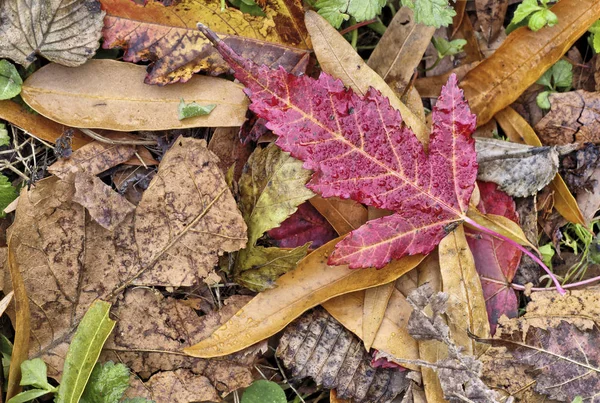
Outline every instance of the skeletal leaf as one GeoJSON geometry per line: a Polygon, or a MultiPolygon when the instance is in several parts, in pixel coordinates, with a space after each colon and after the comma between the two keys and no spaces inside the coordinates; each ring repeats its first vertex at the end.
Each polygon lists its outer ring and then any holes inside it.
{"type": "Polygon", "coordinates": [[[476,142],[477,160],[479,165],[478,172],[478,180],[497,183],[501,190],[515,197],[525,197],[533,195],[549,184],[558,171],[559,155],[572,151],[576,146],[563,148],[549,147],[536,147],[505,141],[493,139],[478,138],[476,142]]]}
{"type": "Polygon", "coordinates": [[[107,14],[103,29],[104,48],[124,47],[126,51],[123,59],[134,63],[143,60],[150,60],[153,66],[145,79],[145,83],[163,85],[180,81],[187,82],[195,72],[207,71],[214,75],[229,71],[227,65],[204,37],[196,29],[196,23],[201,22],[222,35],[229,44],[239,52],[261,64],[280,65],[290,70],[297,65],[307,66],[310,45],[302,19],[303,13],[302,2],[297,0],[273,0],[266,4],[264,17],[245,14],[231,7],[221,10],[220,2],[209,0],[185,0],[169,6],[154,0],[146,2],[142,5],[126,0],[99,0],[107,14]]]}
{"type": "Polygon", "coordinates": [[[407,373],[392,369],[372,368],[370,364],[371,358],[364,349],[360,340],[322,309],[316,309],[310,313],[306,314],[287,327],[286,331],[280,341],[277,351],[285,366],[289,368],[294,376],[299,378],[310,377],[319,385],[329,389],[336,389],[337,397],[359,403],[374,402],[390,402],[400,393],[408,387],[407,373]]]}
{"type": "Polygon", "coordinates": [[[99,44],[105,12],[101,10],[99,0],[77,0],[69,2],[63,2],[59,0],[52,0],[48,1],[36,0],[30,2],[23,0],[5,0],[0,5],[0,13],[3,17],[0,21],[0,57],[9,58],[22,65],[27,67],[36,59],[36,55],[40,55],[51,61],[67,66],[78,66],[84,63],[93,56],[99,44]]]}

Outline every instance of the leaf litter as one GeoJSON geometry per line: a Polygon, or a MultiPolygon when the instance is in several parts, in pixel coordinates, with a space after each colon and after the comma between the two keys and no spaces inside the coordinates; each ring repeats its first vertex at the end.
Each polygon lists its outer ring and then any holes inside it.
{"type": "MultiPolygon", "coordinates": [[[[552,9],[558,24],[533,33],[525,28],[505,36],[502,29],[517,5],[477,1],[473,9],[457,3],[451,31],[467,42],[463,50],[438,65],[427,87],[416,87],[435,97],[445,82],[440,102],[422,101],[413,86],[415,77],[433,73],[420,70],[433,28],[421,24],[449,24],[453,13],[443,1],[403,2],[400,11],[375,0],[365,9],[338,8],[358,18],[380,14],[369,26],[340,21],[349,33],[345,38],[322,17],[292,0],[209,3],[192,1],[137,4],[115,0],[101,0],[105,16],[104,47],[123,47],[126,62],[149,61],[149,69],[121,62],[95,60],[66,74],[59,65],[43,66],[52,37],[33,42],[25,64],[38,57],[26,72],[19,67],[26,101],[44,115],[68,125],[130,130],[174,128],[178,130],[132,134],[70,129],[40,115],[28,115],[13,101],[2,101],[1,115],[9,120],[6,145],[23,160],[19,136],[34,135],[53,143],[59,160],[49,170],[59,176],[37,181],[54,159],[32,148],[35,165],[26,186],[10,164],[8,187],[23,186],[11,235],[4,291],[15,289],[16,312],[9,307],[17,332],[8,388],[12,397],[18,389],[18,364],[26,358],[44,357],[51,377],[60,378],[69,342],[84,313],[96,298],[110,301],[117,328],[111,335],[99,361],[115,361],[97,365],[88,387],[101,386],[103,377],[119,368],[118,397],[172,401],[218,400],[259,378],[278,380],[270,384],[289,399],[331,388],[331,402],[353,397],[354,401],[490,401],[510,394],[525,401],[593,399],[595,360],[592,348],[597,330],[589,297],[576,291],[562,298],[552,291],[540,293],[543,277],[528,275],[534,286],[517,284],[521,250],[509,238],[530,246],[575,248],[572,229],[594,231],[597,208],[594,153],[590,144],[573,154],[574,140],[593,140],[593,95],[582,91],[549,94],[553,107],[537,127],[543,146],[531,126],[543,115],[531,115],[518,104],[505,109],[525,90],[534,96],[558,63],[588,77],[584,89],[593,91],[595,61],[580,57],[582,41],[570,46],[600,14],[596,0],[563,0],[552,9]],[[423,221],[423,207],[439,208],[438,198],[451,206],[451,217],[433,237],[416,230],[420,241],[402,251],[365,254],[360,250],[377,239],[387,240],[380,223],[396,225],[399,213],[408,223],[439,226],[438,217],[423,221]],[[226,58],[261,74],[241,77],[256,112],[230,78],[191,77],[199,70],[215,75],[227,72],[230,66],[194,27],[198,20],[213,28],[233,50],[226,58]],[[530,145],[494,140],[469,140],[475,122],[447,68],[456,67],[467,78],[461,83],[480,124],[496,117],[477,132],[530,145]],[[282,344],[291,338],[302,342],[298,350],[282,352],[286,369],[274,370],[275,358],[265,350],[267,339],[275,344],[283,329],[282,344]],[[476,177],[494,181],[512,196],[534,196],[517,202],[528,207],[528,241],[521,229],[513,200],[490,183],[474,183],[476,177]],[[177,107],[187,105],[200,111],[202,105],[217,105],[209,114],[179,121],[177,107]],[[586,227],[559,228],[548,218],[553,206],[567,219],[586,227]],[[352,359],[339,361],[336,348],[352,339],[352,359]],[[574,94],[591,98],[574,107],[553,100],[574,94]],[[379,131],[379,140],[400,136],[407,147],[395,149],[371,136],[379,131]],[[467,158],[446,164],[441,160],[461,141],[458,148],[467,158]],[[353,262],[344,259],[343,246],[355,242],[359,251],[353,262]],[[429,139],[422,106],[432,109],[433,138],[429,139]],[[187,84],[205,93],[207,97],[186,96],[187,84]],[[564,146],[557,147],[544,133],[549,127],[564,146]],[[292,137],[284,126],[298,116],[292,137]],[[412,180],[417,196],[400,188],[412,180]],[[435,192],[433,183],[452,188],[452,192],[435,192]],[[320,67],[314,67],[309,51],[313,46],[320,67]],[[297,76],[256,66],[281,67],[297,76]],[[191,81],[161,89],[141,83],[161,85],[191,81]],[[348,267],[374,265],[387,267],[353,270],[348,267]],[[339,323],[315,307],[321,303],[339,323]],[[436,8],[445,12],[441,19],[430,12],[436,8]],[[353,164],[362,149],[367,158],[353,164]],[[561,166],[567,186],[556,173],[561,166]],[[367,65],[362,58],[375,48],[367,65]],[[327,74],[313,82],[320,68],[327,74]],[[579,341],[576,349],[562,340],[579,341]],[[430,291],[415,288],[429,282],[430,291]],[[366,171],[382,177],[365,178],[366,171]],[[292,89],[285,104],[285,88],[292,89]],[[254,298],[244,288],[259,292],[254,298]]],[[[571,272],[563,276],[565,251],[547,260],[562,283],[572,288],[571,272]]],[[[577,274],[580,287],[594,280],[598,267],[588,263],[577,274]]],[[[98,39],[100,25],[73,25],[73,30],[98,39]]],[[[68,51],[56,56],[59,64],[67,64],[68,51]]],[[[80,55],[88,59],[98,44],[94,44],[80,55]]],[[[118,58],[120,54],[105,50],[100,57],[118,58]]],[[[583,248],[596,246],[591,234],[583,248]]],[[[100,6],[85,17],[97,19],[100,6]]],[[[457,39],[439,30],[435,37],[457,39]]],[[[596,255],[586,248],[583,258],[596,255]]]]}

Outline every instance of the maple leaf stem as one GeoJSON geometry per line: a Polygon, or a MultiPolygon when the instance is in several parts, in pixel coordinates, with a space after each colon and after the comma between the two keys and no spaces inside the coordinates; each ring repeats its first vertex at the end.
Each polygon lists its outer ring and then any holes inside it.
{"type": "Polygon", "coordinates": [[[511,239],[485,227],[479,224],[473,220],[467,217],[463,217],[464,221],[465,222],[482,232],[500,239],[504,241],[509,243],[520,250],[527,255],[546,271],[554,283],[558,292],[562,295],[566,293],[565,289],[561,285],[559,281],[556,277],[547,266],[543,263],[541,259],[526,248],[511,239]]]}

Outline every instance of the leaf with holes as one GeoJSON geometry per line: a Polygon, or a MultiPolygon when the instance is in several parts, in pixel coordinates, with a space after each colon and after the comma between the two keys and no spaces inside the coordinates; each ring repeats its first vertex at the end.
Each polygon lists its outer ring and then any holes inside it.
{"type": "Polygon", "coordinates": [[[252,102],[250,107],[258,116],[268,120],[267,127],[279,136],[276,144],[304,162],[304,167],[315,172],[307,187],[325,197],[351,198],[359,202],[379,208],[395,211],[392,215],[370,221],[339,243],[328,261],[332,265],[348,264],[352,268],[375,266],[381,268],[392,259],[408,255],[429,253],[445,235],[463,221],[469,221],[466,212],[477,174],[476,152],[471,134],[475,128],[475,117],[464,100],[455,76],[451,76],[433,111],[433,127],[428,154],[412,131],[405,126],[400,115],[378,91],[370,89],[363,98],[344,88],[341,82],[324,73],[316,80],[306,76],[294,76],[284,71],[260,67],[236,54],[229,46],[206,29],[201,28],[233,68],[236,76],[245,86],[252,102]]]}

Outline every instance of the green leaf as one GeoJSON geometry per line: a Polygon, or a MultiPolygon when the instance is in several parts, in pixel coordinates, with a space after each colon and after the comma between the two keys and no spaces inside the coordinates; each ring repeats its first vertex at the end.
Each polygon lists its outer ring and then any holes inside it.
{"type": "Polygon", "coordinates": [[[96,364],[90,376],[89,380],[81,397],[80,403],[118,403],[125,391],[129,386],[129,379],[130,371],[126,366],[120,363],[116,364],[111,361],[104,364],[96,364]]]}
{"type": "Polygon", "coordinates": [[[583,398],[580,396],[576,396],[572,401],[572,403],[583,403],[583,398]]]}
{"type": "Polygon", "coordinates": [[[264,16],[266,15],[260,6],[252,0],[229,0],[231,4],[240,9],[244,13],[249,14],[253,16],[264,16]]]}
{"type": "Polygon", "coordinates": [[[33,390],[28,390],[20,393],[10,399],[9,399],[7,403],[23,403],[32,401],[32,400],[45,395],[52,392],[50,390],[40,389],[31,389],[33,390]]]}
{"type": "Polygon", "coordinates": [[[551,268],[552,266],[552,259],[555,254],[555,251],[551,243],[549,243],[539,247],[539,251],[541,255],[542,259],[542,260],[547,267],[551,268]]]}
{"type": "Polygon", "coordinates": [[[537,31],[547,25],[552,27],[558,23],[558,18],[553,12],[548,9],[543,9],[538,11],[531,15],[528,22],[528,26],[533,32],[537,31]]]}
{"type": "Polygon", "coordinates": [[[4,210],[10,203],[16,199],[18,195],[16,190],[9,181],[7,177],[1,174],[0,175],[0,218],[5,216],[4,210]]]}
{"type": "Polygon", "coordinates": [[[10,139],[5,124],[1,123],[0,124],[0,146],[6,146],[10,144],[10,139]]]}
{"type": "Polygon", "coordinates": [[[560,60],[551,67],[552,73],[552,78],[555,89],[561,88],[569,90],[572,86],[573,75],[571,63],[565,60],[560,60]]]}
{"type": "Polygon", "coordinates": [[[310,242],[305,245],[289,250],[274,247],[266,248],[258,246],[244,249],[239,252],[236,263],[236,272],[235,281],[249,289],[256,292],[260,292],[275,286],[275,280],[282,275],[295,268],[300,260],[306,256],[310,242]]]}
{"type": "Polygon", "coordinates": [[[550,109],[551,105],[549,99],[549,95],[555,91],[549,90],[551,91],[544,91],[538,94],[536,98],[536,102],[538,106],[542,109],[550,109]]]}
{"type": "Polygon", "coordinates": [[[528,18],[517,23],[515,23],[512,21],[510,22],[505,31],[506,35],[509,35],[510,33],[518,28],[525,26],[527,26],[528,22],[528,18]]]}
{"type": "Polygon", "coordinates": [[[287,403],[287,399],[284,391],[277,383],[265,380],[257,380],[245,390],[242,396],[241,403],[287,403]]]}
{"type": "Polygon", "coordinates": [[[516,8],[513,19],[512,18],[511,23],[519,23],[527,18],[533,13],[543,9],[540,5],[539,7],[537,0],[525,0],[516,8]]]}
{"type": "Polygon", "coordinates": [[[257,147],[248,160],[239,181],[240,195],[240,209],[248,227],[248,245],[253,246],[263,233],[278,226],[286,219],[295,212],[300,204],[314,196],[314,193],[304,186],[311,176],[312,172],[303,168],[303,163],[284,152],[273,143],[263,149],[257,147]]]}
{"type": "Polygon", "coordinates": [[[115,325],[115,322],[109,318],[109,313],[111,304],[103,301],[97,300],[90,307],[79,324],[68,351],[63,369],[62,381],[57,394],[55,403],[74,403],[78,402],[85,388],[87,382],[105,342],[115,325]]]}
{"type": "Polygon", "coordinates": [[[14,97],[20,93],[23,82],[21,78],[14,65],[6,60],[2,59],[0,62],[0,100],[4,100],[9,99],[14,97]]]}
{"type": "Polygon", "coordinates": [[[36,359],[23,361],[21,365],[21,372],[22,372],[20,384],[22,386],[30,386],[48,391],[54,390],[54,387],[47,382],[47,367],[44,361],[39,358],[34,358],[36,359]]]}
{"type": "Polygon", "coordinates": [[[314,7],[322,17],[323,16],[334,28],[339,28],[344,21],[348,20],[351,15],[358,22],[369,20],[374,18],[381,13],[381,8],[386,5],[386,0],[318,0],[314,5],[314,7]]]}
{"type": "Polygon", "coordinates": [[[178,107],[178,119],[181,120],[198,116],[207,115],[218,105],[214,104],[202,105],[193,102],[186,104],[182,98],[178,107]]]}
{"type": "Polygon", "coordinates": [[[139,397],[135,397],[133,398],[127,398],[121,401],[123,402],[120,403],[155,403],[155,401],[153,400],[149,400],[145,398],[139,397]]]}
{"type": "Polygon", "coordinates": [[[600,33],[600,20],[598,20],[588,28],[588,32],[593,33],[591,34],[596,34],[600,33]]]}
{"type": "Polygon", "coordinates": [[[413,9],[415,21],[422,24],[439,28],[442,26],[447,27],[452,23],[452,19],[456,14],[453,8],[449,5],[448,0],[401,0],[401,5],[413,9]]]}
{"type": "Polygon", "coordinates": [[[432,37],[431,40],[438,53],[439,58],[455,55],[461,52],[463,48],[467,43],[467,41],[463,39],[457,39],[449,41],[441,37],[432,37]]]}
{"type": "Polygon", "coordinates": [[[8,379],[9,370],[10,366],[12,352],[13,346],[9,339],[2,334],[0,334],[0,353],[2,356],[2,360],[4,379],[8,379]]]}
{"type": "Polygon", "coordinates": [[[591,39],[593,48],[596,53],[600,53],[600,34],[595,33],[593,34],[591,39]]]}

